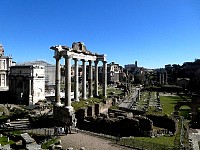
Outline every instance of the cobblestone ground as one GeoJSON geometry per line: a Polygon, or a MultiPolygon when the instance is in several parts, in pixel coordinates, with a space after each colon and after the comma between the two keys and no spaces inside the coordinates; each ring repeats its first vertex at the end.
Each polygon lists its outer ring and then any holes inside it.
{"type": "Polygon", "coordinates": [[[131,149],[126,147],[120,146],[116,144],[115,145],[115,141],[111,141],[108,139],[100,138],[96,136],[89,135],[84,133],[80,133],[72,132],[72,134],[68,134],[68,135],[61,136],[61,144],[64,150],[72,146],[73,150],[80,150],[81,147],[84,147],[85,149],[86,150],[131,150],[131,149]]]}

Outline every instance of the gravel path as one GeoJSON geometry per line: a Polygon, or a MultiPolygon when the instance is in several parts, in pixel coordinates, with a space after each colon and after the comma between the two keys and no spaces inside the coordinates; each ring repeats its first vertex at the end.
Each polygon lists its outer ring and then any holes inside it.
{"type": "Polygon", "coordinates": [[[78,133],[72,132],[72,134],[68,134],[68,135],[61,136],[61,144],[63,149],[66,149],[72,146],[73,150],[80,150],[81,147],[84,147],[85,149],[86,150],[131,150],[131,149],[126,147],[120,146],[114,143],[116,142],[114,140],[113,142],[108,139],[100,138],[96,136],[89,135],[84,133],[78,133]]]}

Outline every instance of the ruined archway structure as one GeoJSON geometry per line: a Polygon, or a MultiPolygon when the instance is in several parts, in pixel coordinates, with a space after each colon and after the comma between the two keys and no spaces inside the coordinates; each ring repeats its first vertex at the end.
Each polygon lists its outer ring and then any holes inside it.
{"type": "Polygon", "coordinates": [[[192,95],[192,100],[191,102],[185,101],[181,101],[176,104],[174,108],[175,114],[178,114],[178,112],[180,108],[180,107],[185,105],[190,107],[191,109],[192,118],[192,122],[195,123],[197,120],[198,112],[198,108],[200,108],[200,96],[198,95],[194,95],[196,94],[192,95]]]}
{"type": "Polygon", "coordinates": [[[78,61],[82,61],[83,72],[82,85],[82,97],[83,99],[87,99],[86,90],[86,62],[89,62],[89,78],[88,82],[89,86],[89,92],[88,97],[93,97],[93,93],[92,82],[93,78],[92,73],[92,64],[94,61],[95,67],[95,86],[94,90],[95,96],[98,96],[98,62],[101,61],[103,62],[103,74],[104,78],[103,83],[103,96],[107,97],[106,91],[107,87],[107,68],[106,55],[102,54],[102,55],[95,53],[93,53],[86,49],[86,46],[81,42],[75,42],[72,44],[72,48],[71,48],[67,46],[63,46],[59,45],[50,47],[50,49],[54,50],[54,57],[56,61],[56,65],[55,84],[56,84],[55,95],[56,106],[61,107],[59,106],[63,106],[63,104],[61,104],[60,95],[60,84],[61,80],[60,69],[60,61],[62,57],[65,59],[65,98],[64,105],[70,113],[71,112],[73,111],[73,107],[71,105],[71,61],[73,58],[75,65],[75,84],[74,99],[75,101],[79,101],[78,94],[79,93],[78,88],[78,83],[79,85],[78,78],[78,61]]]}

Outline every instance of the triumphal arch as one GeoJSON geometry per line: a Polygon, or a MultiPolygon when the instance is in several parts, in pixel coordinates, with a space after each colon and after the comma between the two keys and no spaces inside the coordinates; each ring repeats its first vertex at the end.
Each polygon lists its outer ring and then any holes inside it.
{"type": "MultiPolygon", "coordinates": [[[[75,101],[79,101],[79,97],[78,92],[79,94],[78,67],[78,62],[81,61],[82,63],[82,72],[83,70],[82,77],[82,99],[87,99],[87,96],[89,97],[93,97],[93,92],[97,97],[98,95],[98,63],[101,61],[103,64],[103,96],[107,97],[106,88],[107,90],[107,68],[106,55],[102,54],[93,53],[86,49],[86,46],[81,42],[74,42],[71,48],[67,46],[63,46],[59,45],[50,47],[50,49],[54,50],[54,57],[56,61],[56,66],[55,81],[56,85],[55,90],[55,94],[56,108],[61,107],[65,109],[68,114],[72,114],[73,110],[73,108],[71,105],[71,60],[73,60],[75,65],[75,77],[74,88],[75,86],[74,95],[74,99],[75,101]],[[61,58],[65,58],[65,99],[64,104],[61,104],[60,95],[60,87],[61,79],[60,66],[60,62],[61,58]],[[87,95],[86,88],[86,65],[87,61],[89,63],[89,67],[88,86],[88,95],[87,95]],[[94,92],[93,91],[92,83],[93,79],[92,64],[93,62],[95,66],[94,81],[95,81],[94,92]]],[[[58,116],[60,112],[55,114],[53,114],[58,116]]],[[[59,115],[63,116],[63,113],[59,115]]]]}

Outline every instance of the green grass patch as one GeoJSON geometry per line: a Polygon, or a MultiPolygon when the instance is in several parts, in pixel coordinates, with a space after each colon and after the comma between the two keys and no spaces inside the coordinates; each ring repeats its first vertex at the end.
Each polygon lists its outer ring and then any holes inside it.
{"type": "Polygon", "coordinates": [[[110,107],[108,108],[110,109],[119,109],[119,107],[115,105],[110,107]]]}
{"type": "Polygon", "coordinates": [[[102,102],[103,100],[104,99],[94,98],[90,98],[86,100],[81,100],[78,102],[72,102],[72,106],[73,106],[75,111],[81,108],[93,105],[93,104],[102,102]]]}
{"type": "Polygon", "coordinates": [[[175,136],[169,137],[162,136],[160,137],[153,137],[155,138],[147,137],[133,137],[137,140],[144,141],[146,142],[158,144],[166,145],[170,146],[174,146],[174,142],[175,136]],[[166,142],[167,140],[167,144],[166,142]]]}
{"type": "Polygon", "coordinates": [[[120,139],[119,144],[122,145],[130,146],[134,148],[143,149],[152,150],[169,149],[173,149],[174,147],[174,142],[175,136],[169,137],[161,136],[163,137],[153,137],[155,138],[147,137],[138,137],[124,138],[120,139]]]}
{"type": "Polygon", "coordinates": [[[2,115],[1,117],[0,115],[0,120],[4,120],[9,118],[10,117],[6,115],[2,115]]]}
{"type": "Polygon", "coordinates": [[[186,119],[190,119],[190,117],[189,113],[191,112],[191,108],[188,106],[181,106],[179,109],[179,116],[182,116],[186,119]]]}
{"type": "Polygon", "coordinates": [[[163,112],[164,113],[168,115],[171,115],[172,114],[174,110],[174,106],[176,105],[178,101],[182,101],[182,99],[178,96],[160,96],[160,101],[162,106],[163,112]]]}
{"type": "Polygon", "coordinates": [[[149,94],[149,92],[142,92],[141,97],[141,99],[139,100],[143,101],[148,98],[149,94]]]}
{"type": "Polygon", "coordinates": [[[51,139],[41,145],[42,149],[49,149],[49,148],[51,144],[54,144],[58,142],[58,138],[55,138],[51,139]]]}
{"type": "Polygon", "coordinates": [[[0,141],[1,145],[5,145],[10,144],[11,145],[15,143],[15,142],[11,140],[10,139],[8,143],[7,138],[6,136],[2,136],[1,138],[0,136],[0,141]]]}

